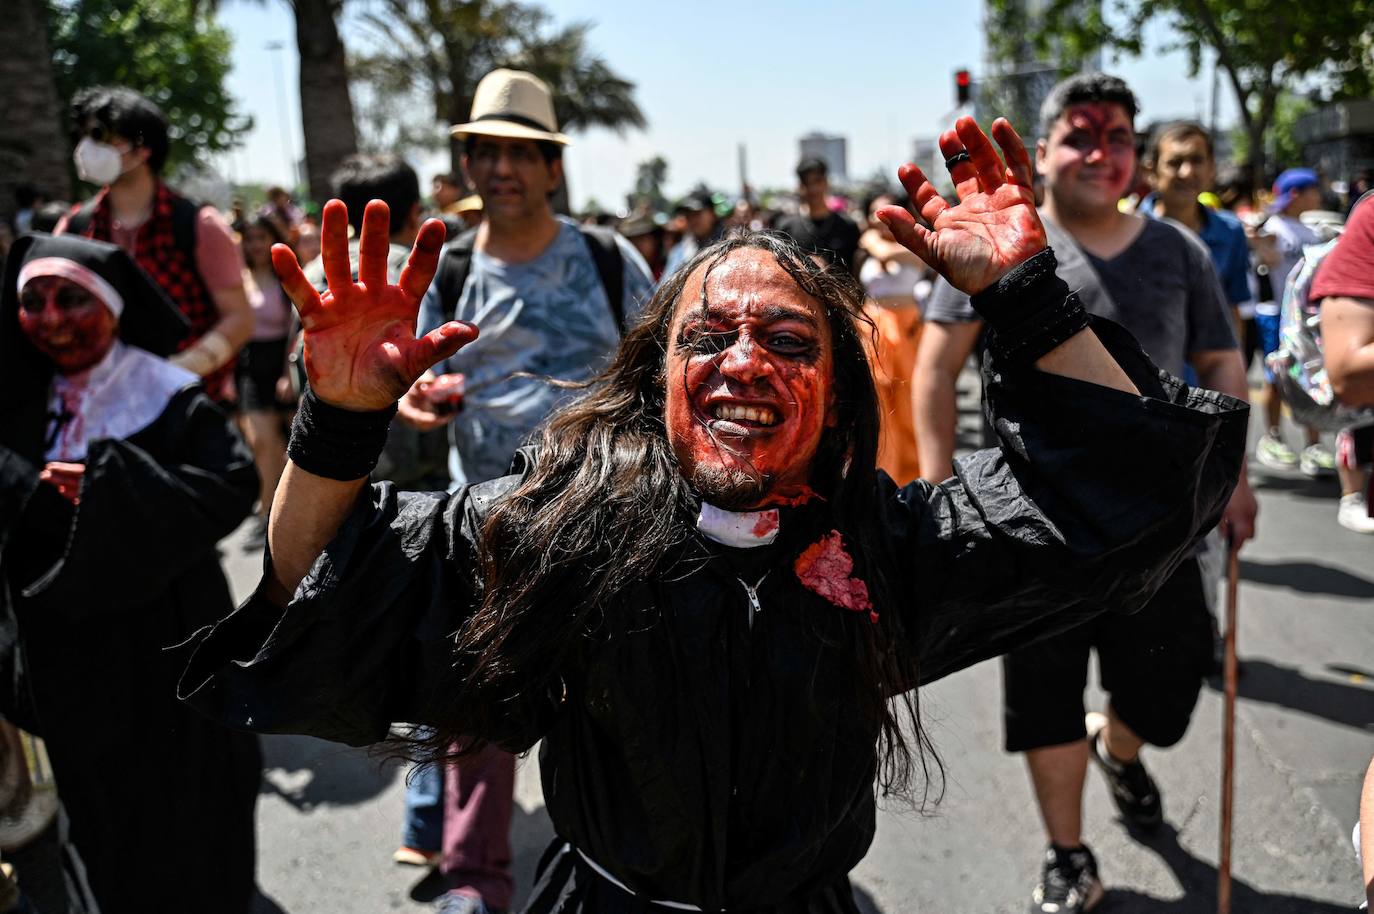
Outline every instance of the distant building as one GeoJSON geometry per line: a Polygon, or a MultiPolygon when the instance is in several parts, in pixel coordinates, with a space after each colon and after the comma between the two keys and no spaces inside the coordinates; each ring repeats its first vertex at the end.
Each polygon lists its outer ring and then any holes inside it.
{"type": "Polygon", "coordinates": [[[1374,168],[1374,98],[1327,104],[1299,117],[1294,126],[1294,136],[1303,148],[1303,165],[1316,169],[1328,180],[1352,181],[1363,168],[1374,168]]]}
{"type": "Polygon", "coordinates": [[[847,167],[847,140],[841,136],[826,135],[819,132],[812,132],[799,139],[799,160],[809,158],[818,158],[826,162],[830,181],[835,185],[844,185],[849,183],[847,167]]]}

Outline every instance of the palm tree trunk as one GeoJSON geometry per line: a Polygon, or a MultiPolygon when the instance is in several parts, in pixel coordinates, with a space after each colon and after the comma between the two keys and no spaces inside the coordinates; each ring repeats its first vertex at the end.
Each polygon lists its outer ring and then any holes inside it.
{"type": "Polygon", "coordinates": [[[305,151],[305,166],[310,195],[313,200],[321,203],[331,196],[330,177],[344,158],[357,152],[358,139],[352,104],[348,89],[348,74],[344,46],[339,34],[336,18],[342,0],[293,0],[300,65],[300,104],[305,151]]]}
{"type": "Polygon", "coordinates": [[[14,187],[26,181],[52,199],[69,199],[71,184],[69,157],[70,148],[63,124],[64,116],[54,81],[47,31],[47,15],[43,0],[19,0],[6,8],[6,23],[0,30],[0,84],[5,87],[5,116],[0,119],[0,221],[8,223],[15,213],[14,187]]]}

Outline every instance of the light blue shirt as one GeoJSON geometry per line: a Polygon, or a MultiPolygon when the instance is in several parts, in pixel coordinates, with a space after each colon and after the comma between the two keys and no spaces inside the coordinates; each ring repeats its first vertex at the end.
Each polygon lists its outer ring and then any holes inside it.
{"type": "MultiPolygon", "coordinates": [[[[450,425],[450,469],[454,485],[499,477],[506,473],[516,449],[527,442],[538,426],[559,406],[578,392],[556,388],[540,378],[574,381],[588,380],[603,369],[620,343],[620,331],[584,236],[572,221],[560,216],[560,232],[544,252],[529,262],[510,264],[474,249],[467,278],[453,318],[476,323],[481,335],[452,358],[433,366],[435,374],[457,372],[466,375],[465,403],[450,425]],[[523,371],[539,377],[514,377],[523,371]]],[[[628,322],[634,319],[653,291],[650,269],[632,245],[618,234],[615,239],[623,260],[623,310],[628,322]]],[[[424,296],[419,319],[419,332],[428,332],[444,322],[437,283],[424,296]]]]}

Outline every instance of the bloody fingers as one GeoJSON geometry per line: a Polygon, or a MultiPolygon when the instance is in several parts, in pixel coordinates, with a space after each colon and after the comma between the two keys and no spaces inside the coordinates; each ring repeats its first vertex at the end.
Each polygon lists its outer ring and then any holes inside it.
{"type": "Polygon", "coordinates": [[[329,289],[337,298],[343,291],[353,287],[351,266],[349,254],[347,209],[344,203],[336,198],[325,203],[322,213],[321,240],[321,259],[329,289]]]}
{"type": "Polygon", "coordinates": [[[898,177],[916,209],[927,222],[933,224],[938,216],[950,206],[940,195],[918,166],[908,164],[899,168],[898,177]]]}
{"type": "Polygon", "coordinates": [[[412,301],[417,302],[422,298],[436,274],[440,253],[446,237],[446,230],[441,220],[431,219],[422,225],[406,264],[399,278],[399,286],[412,301]]]}
{"type": "Polygon", "coordinates": [[[303,274],[295,254],[290,247],[284,244],[274,244],[271,250],[272,263],[283,289],[296,308],[304,324],[309,327],[309,322],[318,315],[321,307],[321,301],[319,293],[303,274]]]}
{"type": "Polygon", "coordinates": [[[1029,188],[1033,186],[1033,172],[1030,158],[1024,143],[1011,125],[1005,118],[997,118],[992,125],[993,137],[1001,148],[1007,164],[1006,171],[1006,182],[1029,188]]]}
{"type": "Polygon", "coordinates": [[[1003,182],[1003,165],[991,143],[972,117],[961,117],[956,122],[955,128],[957,136],[970,156],[972,165],[976,171],[981,191],[992,194],[1003,182]]]}
{"type": "Polygon", "coordinates": [[[374,199],[367,204],[364,214],[359,245],[359,260],[358,279],[367,288],[377,288],[385,285],[387,281],[387,263],[389,251],[390,219],[389,206],[383,201],[374,199]]]}
{"type": "Polygon", "coordinates": [[[947,162],[954,162],[948,169],[955,186],[957,195],[962,199],[979,192],[978,171],[969,152],[954,130],[947,130],[939,136],[939,147],[947,162]]]}

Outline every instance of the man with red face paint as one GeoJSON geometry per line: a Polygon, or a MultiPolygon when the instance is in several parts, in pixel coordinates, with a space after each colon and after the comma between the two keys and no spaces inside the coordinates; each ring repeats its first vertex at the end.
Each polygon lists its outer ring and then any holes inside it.
{"type": "MultiPolygon", "coordinates": [[[[1090,757],[1105,774],[1124,819],[1147,830],[1162,823],[1161,796],[1138,756],[1142,745],[1171,746],[1183,736],[1212,657],[1212,627],[1198,562],[1191,552],[1144,611],[1134,616],[1107,615],[1063,635],[1009,654],[1004,661],[1005,747],[1025,754],[1049,840],[1041,882],[1032,893],[1031,911],[1066,914],[1095,907],[1103,893],[1092,852],[1082,843],[1081,796],[1090,757]],[[1090,653],[1097,650],[1103,686],[1111,698],[1104,714],[1084,715],[1083,697],[1090,653]]],[[[1092,313],[1122,323],[1161,368],[1180,376],[1191,366],[1205,388],[1245,399],[1247,386],[1228,306],[1207,249],[1197,238],[1165,222],[1119,212],[1117,205],[1135,172],[1134,95],[1122,80],[1101,74],[1081,74],[1056,85],[1042,107],[1035,165],[1047,184],[1042,216],[1062,274],[1092,313]]],[[[953,382],[983,324],[963,293],[941,281],[932,295],[914,383],[923,475],[935,480],[949,475],[953,441],[953,382]]],[[[1257,505],[1242,471],[1219,528],[1236,548],[1253,535],[1257,505]]],[[[1119,452],[1106,456],[1103,472],[1122,472],[1119,452]]],[[[1154,478],[1153,466],[1136,480],[1154,478]]]]}
{"type": "Polygon", "coordinates": [[[742,232],[705,248],[659,288],[604,373],[554,415],[508,477],[439,494],[365,485],[397,401],[425,368],[475,339],[478,327],[451,321],[416,339],[410,329],[444,241],[440,222],[425,224],[398,284],[385,283],[386,207],[373,200],[364,215],[359,283],[349,276],[344,205],[324,207],[325,295],[315,293],[286,248],[276,249],[277,267],[303,318],[310,381],[273,511],[264,581],[244,607],[195,639],[180,690],[201,709],[235,725],[365,744],[386,738],[392,721],[428,724],[435,736],[414,750],[440,757],[455,743],[468,754],[494,743],[517,753],[540,741],[544,796],[556,833],[525,909],[532,914],[640,914],[651,909],[858,914],[847,879],[875,834],[875,786],[907,793],[929,747],[917,713],[917,686],[1107,610],[1136,611],[1223,510],[1244,452],[1246,406],[1222,394],[1190,390],[1157,370],[1121,328],[1089,317],[1062,279],[1032,203],[1030,157],[1005,119],[992,126],[1007,163],[970,117],[960,119],[944,147],[961,202],[951,207],[914,165],[898,172],[928,230],[900,207],[878,212],[899,241],[973,298],[990,325],[988,402],[1002,445],[961,461],[957,479],[898,487],[875,466],[880,414],[861,333],[863,292],[849,273],[820,263],[781,235],[742,232]]]}
{"type": "Polygon", "coordinates": [[[188,328],[172,304],[121,249],[79,237],[25,236],[10,251],[0,306],[0,578],[0,709],[6,718],[43,737],[94,895],[104,911],[210,910],[227,914],[247,914],[254,891],[254,811],[260,766],[256,739],[205,720],[174,700],[175,660],[165,651],[232,605],[214,546],[248,514],[258,484],[251,457],[193,374],[166,361],[188,328]]]}

